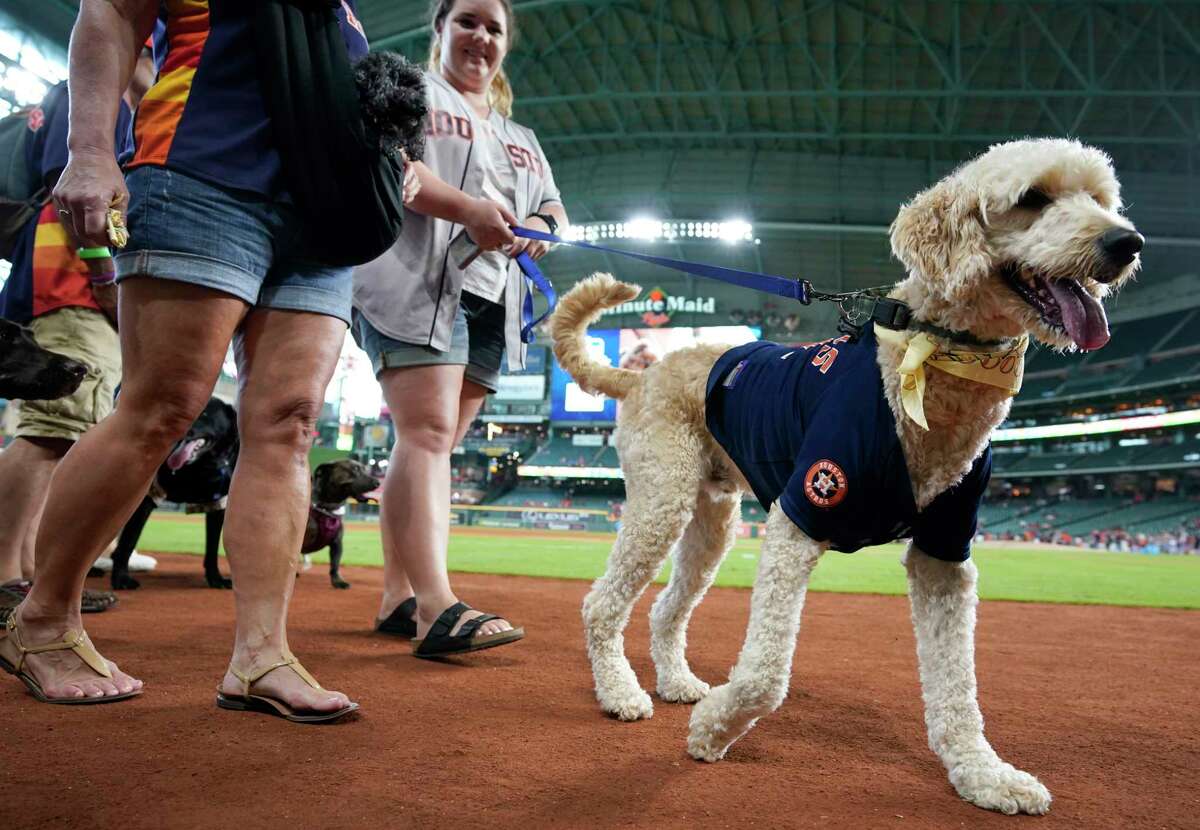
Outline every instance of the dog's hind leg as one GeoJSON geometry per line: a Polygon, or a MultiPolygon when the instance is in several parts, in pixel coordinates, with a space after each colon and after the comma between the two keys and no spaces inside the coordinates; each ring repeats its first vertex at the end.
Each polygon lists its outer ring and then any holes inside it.
{"type": "Polygon", "coordinates": [[[231,589],[233,585],[231,579],[226,578],[221,575],[218,562],[220,539],[224,524],[225,510],[219,509],[207,513],[205,518],[206,530],[206,538],[204,564],[204,568],[207,585],[212,588],[225,589],[231,589]]]}
{"type": "Polygon", "coordinates": [[[984,737],[983,720],[978,704],[974,659],[974,635],[977,603],[977,568],[971,560],[960,563],[937,560],[912,545],[905,558],[929,744],[948,770],[950,780],[960,796],[978,806],[1007,813],[1045,814],[1052,800],[1048,790],[1034,777],[1001,760],[984,737]]]}
{"type": "Polygon", "coordinates": [[[672,572],[668,585],[657,597],[650,614],[651,650],[657,673],[657,691],[660,698],[670,702],[693,703],[705,697],[710,687],[692,673],[686,659],[686,632],[690,616],[712,583],[722,560],[735,541],[735,531],[740,505],[740,494],[716,494],[703,490],[698,495],[695,512],[680,541],[674,548],[672,572]]]}
{"type": "Polygon", "coordinates": [[[762,548],[758,572],[752,596],[751,611],[746,640],[728,683],[714,689],[695,706],[691,715],[688,751],[694,758],[711,762],[720,760],[732,744],[752,727],[757,719],[775,710],[786,696],[804,600],[810,575],[825,548],[798,529],[776,504],[771,508],[767,522],[767,536],[762,548]]]}
{"type": "Polygon", "coordinates": [[[700,449],[698,441],[687,435],[667,435],[656,433],[653,444],[622,448],[622,461],[627,473],[627,500],[620,531],[609,558],[605,574],[596,581],[584,601],[582,610],[587,646],[595,680],[596,695],[602,710],[628,722],[653,715],[651,698],[642,688],[625,654],[623,633],[634,604],[660,569],[669,552],[691,518],[700,485],[700,449]],[[629,463],[630,456],[636,456],[635,463],[629,463]]]}

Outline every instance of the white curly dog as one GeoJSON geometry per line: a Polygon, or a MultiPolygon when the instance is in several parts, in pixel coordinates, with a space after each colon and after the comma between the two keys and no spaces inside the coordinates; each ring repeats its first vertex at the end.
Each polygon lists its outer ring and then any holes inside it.
{"type": "MultiPolygon", "coordinates": [[[[909,504],[916,524],[967,475],[986,485],[989,435],[1007,416],[1014,389],[950,372],[954,363],[996,362],[995,344],[1019,365],[1027,334],[1056,349],[1099,348],[1109,337],[1101,300],[1137,271],[1143,239],[1121,212],[1119,185],[1105,153],[1070,140],[1040,139],[997,145],[902,206],[891,228],[891,248],[908,273],[889,295],[910,307],[913,323],[900,332],[881,331],[869,366],[892,441],[902,449],[912,493],[859,495],[863,518],[909,504]]],[[[551,322],[556,357],[582,388],[623,400],[615,438],[627,487],[627,505],[606,571],[584,600],[583,614],[597,697],[603,710],[625,721],[652,716],[652,703],[625,657],[623,635],[632,607],[673,549],[673,571],[651,609],[651,648],[661,700],[694,703],[687,749],[694,758],[716,762],[760,718],[778,707],[786,695],[809,576],[831,541],[814,538],[789,518],[787,493],[770,507],[744,646],[726,684],[711,689],[691,672],[685,656],[687,622],[734,541],[742,494],[753,486],[706,423],[706,399],[714,387],[734,385],[738,367],[710,380],[727,347],[704,345],[673,352],[641,373],[602,365],[588,356],[583,333],[603,310],[638,297],[640,289],[599,273],[579,283],[560,302],[551,322]]],[[[911,543],[905,558],[930,747],[943,762],[959,795],[980,807],[1011,813],[1047,813],[1052,796],[1035,777],[1001,760],[984,736],[974,668],[977,568],[967,556],[975,524],[944,512],[915,536],[935,538],[943,525],[966,529],[962,561],[946,561],[911,543]]],[[[838,500],[837,485],[853,490],[835,464],[801,471],[813,515],[838,500]]],[[[827,345],[795,350],[799,361],[829,361],[827,345]]]]}

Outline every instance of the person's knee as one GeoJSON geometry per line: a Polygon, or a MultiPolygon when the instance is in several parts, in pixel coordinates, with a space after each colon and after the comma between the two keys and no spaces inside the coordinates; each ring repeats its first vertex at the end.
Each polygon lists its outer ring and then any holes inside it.
{"type": "Polygon", "coordinates": [[[167,389],[157,390],[153,394],[135,395],[124,391],[118,399],[118,411],[124,411],[136,432],[136,436],[147,451],[156,454],[165,453],[171,445],[185,435],[209,399],[209,389],[201,384],[179,384],[167,389]]]}
{"type": "Polygon", "coordinates": [[[239,431],[242,443],[248,446],[272,446],[307,452],[312,443],[312,438],[323,403],[318,397],[305,394],[276,396],[261,400],[243,400],[239,416],[239,431]]]}
{"type": "Polygon", "coordinates": [[[434,453],[448,453],[452,450],[457,424],[454,419],[443,413],[427,412],[422,415],[406,418],[402,421],[395,423],[397,445],[404,448],[415,448],[434,453]]]}

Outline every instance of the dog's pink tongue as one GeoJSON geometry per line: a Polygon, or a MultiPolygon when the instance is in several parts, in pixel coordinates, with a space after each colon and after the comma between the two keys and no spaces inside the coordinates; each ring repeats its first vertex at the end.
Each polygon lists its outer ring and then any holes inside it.
{"type": "Polygon", "coordinates": [[[173,471],[177,471],[191,460],[193,453],[198,446],[203,443],[203,439],[196,439],[182,444],[168,457],[166,463],[169,469],[173,471]]]}
{"type": "Polygon", "coordinates": [[[1068,334],[1080,349],[1092,351],[1103,347],[1110,338],[1107,318],[1102,305],[1082,288],[1079,283],[1073,280],[1048,280],[1048,286],[1062,311],[1062,320],[1068,334]]]}

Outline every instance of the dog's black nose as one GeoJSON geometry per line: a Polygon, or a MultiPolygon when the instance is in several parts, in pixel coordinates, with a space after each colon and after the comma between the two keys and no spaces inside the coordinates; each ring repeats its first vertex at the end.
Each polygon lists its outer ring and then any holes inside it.
{"type": "Polygon", "coordinates": [[[1143,236],[1135,231],[1123,228],[1113,228],[1103,234],[1100,238],[1099,243],[1107,258],[1115,265],[1123,267],[1133,261],[1134,257],[1142,250],[1145,240],[1143,236]]]}

